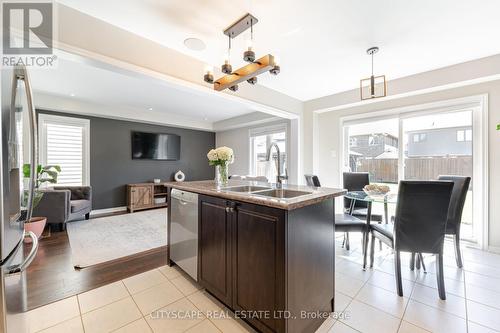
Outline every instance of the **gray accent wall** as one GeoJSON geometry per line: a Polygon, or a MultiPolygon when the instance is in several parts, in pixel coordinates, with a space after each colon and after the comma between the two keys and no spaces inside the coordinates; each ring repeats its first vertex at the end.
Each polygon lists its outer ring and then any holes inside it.
{"type": "Polygon", "coordinates": [[[186,180],[199,180],[214,179],[214,168],[208,165],[206,153],[215,146],[215,133],[203,131],[186,129],[104,118],[69,114],[42,110],[38,110],[38,113],[90,119],[90,184],[93,189],[93,209],[101,209],[126,206],[126,184],[133,183],[149,182],[156,178],[160,178],[164,181],[173,180],[173,176],[177,170],[182,170],[186,175],[186,180]],[[131,142],[131,133],[134,131],[176,134],[181,137],[181,146],[180,159],[176,161],[142,160],[132,159],[131,142]]]}

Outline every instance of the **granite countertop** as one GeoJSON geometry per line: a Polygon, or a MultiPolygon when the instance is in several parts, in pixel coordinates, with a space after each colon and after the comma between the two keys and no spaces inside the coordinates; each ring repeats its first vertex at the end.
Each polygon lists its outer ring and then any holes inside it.
{"type": "Polygon", "coordinates": [[[230,200],[234,200],[287,210],[292,210],[310,205],[345,194],[347,190],[341,189],[337,189],[322,187],[312,187],[296,185],[283,184],[282,188],[288,190],[310,192],[307,194],[292,198],[280,198],[268,197],[261,195],[257,192],[253,193],[243,192],[234,192],[226,190],[226,188],[249,185],[256,186],[269,187],[275,189],[277,184],[271,184],[258,182],[254,182],[234,180],[230,180],[227,186],[221,187],[217,187],[214,180],[208,180],[204,181],[168,182],[165,186],[185,191],[217,197],[230,200]]]}

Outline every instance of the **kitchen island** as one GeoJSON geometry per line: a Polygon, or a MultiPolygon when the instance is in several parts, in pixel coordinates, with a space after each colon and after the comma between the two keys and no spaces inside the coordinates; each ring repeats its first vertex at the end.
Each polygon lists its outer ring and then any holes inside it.
{"type": "MultiPolygon", "coordinates": [[[[198,194],[197,205],[197,272],[194,276],[197,282],[239,316],[261,332],[314,332],[333,310],[335,275],[335,253],[334,198],[344,194],[345,190],[288,185],[278,188],[269,184],[235,181],[230,181],[226,187],[217,187],[213,181],[197,181],[193,182],[168,183],[169,190],[174,189],[198,194]]],[[[173,221],[169,204],[168,231],[169,245],[173,221]]]]}

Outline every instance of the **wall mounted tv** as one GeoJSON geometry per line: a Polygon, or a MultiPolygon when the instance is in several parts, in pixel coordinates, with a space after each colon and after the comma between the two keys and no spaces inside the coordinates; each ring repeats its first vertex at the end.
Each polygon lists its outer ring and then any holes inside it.
{"type": "Polygon", "coordinates": [[[169,160],[179,160],[180,156],[180,136],[173,134],[150,133],[142,132],[132,132],[132,158],[135,159],[169,160]]]}

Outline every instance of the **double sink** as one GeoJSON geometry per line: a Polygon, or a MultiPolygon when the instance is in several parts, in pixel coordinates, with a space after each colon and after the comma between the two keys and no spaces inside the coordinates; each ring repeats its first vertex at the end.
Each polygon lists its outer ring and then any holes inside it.
{"type": "Polygon", "coordinates": [[[248,194],[255,195],[272,198],[283,199],[289,199],[311,194],[312,192],[301,191],[288,189],[277,189],[269,187],[261,186],[256,186],[246,185],[244,186],[235,186],[223,188],[221,190],[229,192],[245,193],[248,194]]]}

